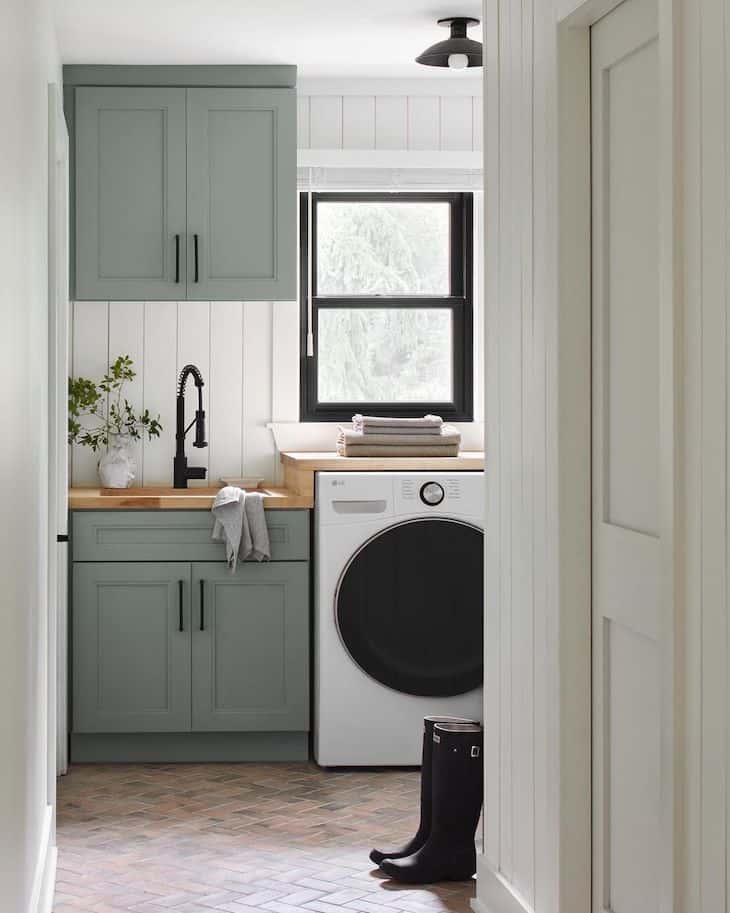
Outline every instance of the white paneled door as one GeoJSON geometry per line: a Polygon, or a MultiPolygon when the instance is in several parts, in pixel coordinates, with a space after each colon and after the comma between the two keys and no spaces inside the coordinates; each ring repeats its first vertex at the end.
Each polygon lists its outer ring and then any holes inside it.
{"type": "Polygon", "coordinates": [[[660,446],[661,380],[660,320],[659,66],[656,0],[626,0],[591,28],[592,161],[593,509],[593,767],[594,913],[652,913],[660,908],[661,826],[662,603],[661,598],[662,533],[661,482],[666,454],[660,446]]]}

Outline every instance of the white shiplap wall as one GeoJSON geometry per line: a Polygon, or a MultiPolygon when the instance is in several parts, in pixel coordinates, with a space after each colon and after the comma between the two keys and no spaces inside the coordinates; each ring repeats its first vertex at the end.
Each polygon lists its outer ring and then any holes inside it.
{"type": "MultiPolygon", "coordinates": [[[[298,366],[298,305],[294,302],[81,302],[73,303],[73,374],[98,378],[118,354],[128,354],[133,358],[138,375],[128,388],[128,397],[134,405],[160,414],[164,430],[161,438],[136,446],[138,467],[136,484],[169,484],[174,446],[176,381],[181,368],[190,361],[200,367],[205,381],[204,402],[208,420],[208,449],[195,450],[188,443],[190,465],[207,465],[209,479],[216,480],[225,475],[259,475],[271,480],[277,477],[274,442],[265,424],[271,420],[296,420],[297,399],[280,391],[275,403],[272,380],[275,369],[272,340],[277,337],[276,358],[298,366]]],[[[96,479],[96,456],[85,447],[72,448],[73,484],[90,484],[96,479]]],[[[197,397],[191,381],[186,394],[191,420],[197,397]]],[[[293,374],[281,371],[281,379],[293,374]]]]}
{"type": "Polygon", "coordinates": [[[482,98],[476,95],[426,95],[300,94],[298,100],[298,145],[302,149],[437,151],[480,151],[482,142],[482,98]]]}
{"type": "Polygon", "coordinates": [[[683,0],[680,51],[684,65],[682,84],[685,122],[683,131],[685,240],[685,343],[683,353],[685,376],[684,470],[685,562],[681,578],[684,591],[684,624],[679,636],[684,646],[685,694],[684,739],[686,776],[682,784],[686,829],[683,862],[687,873],[681,908],[692,913],[715,913],[730,910],[730,745],[727,738],[730,715],[730,629],[727,588],[730,578],[730,536],[728,526],[730,483],[730,397],[727,386],[730,373],[730,174],[730,11],[725,0],[683,0]]]}
{"type": "MultiPolygon", "coordinates": [[[[561,478],[561,466],[575,441],[561,437],[561,413],[574,407],[557,357],[572,328],[560,319],[561,274],[580,249],[561,250],[559,191],[576,180],[560,162],[561,136],[576,126],[560,118],[557,20],[580,7],[580,0],[485,0],[485,196],[487,200],[486,401],[488,460],[486,671],[486,851],[479,864],[477,909],[482,913],[583,913],[591,907],[585,879],[590,876],[590,855],[568,842],[586,823],[570,810],[576,787],[561,765],[561,755],[582,737],[582,717],[560,717],[565,694],[584,693],[585,678],[571,682],[556,674],[578,641],[582,619],[561,630],[561,595],[570,584],[560,554],[566,540],[562,518],[565,492],[583,480],[561,478]]],[[[675,478],[662,481],[676,486],[675,559],[664,567],[663,588],[675,588],[674,603],[663,604],[664,627],[675,629],[662,647],[673,688],[666,698],[677,718],[664,732],[662,758],[674,758],[673,782],[660,813],[666,824],[658,852],[661,880],[660,913],[728,913],[730,909],[730,619],[728,597],[730,578],[730,271],[730,14],[726,0],[658,0],[661,40],[664,152],[674,144],[679,168],[675,201],[667,194],[674,229],[663,235],[678,286],[662,296],[663,314],[677,308],[674,335],[661,343],[674,348],[678,384],[662,396],[676,396],[675,478]]],[[[605,13],[616,0],[592,0],[593,14],[605,13]]],[[[658,164],[666,180],[666,157],[658,164]]]]}

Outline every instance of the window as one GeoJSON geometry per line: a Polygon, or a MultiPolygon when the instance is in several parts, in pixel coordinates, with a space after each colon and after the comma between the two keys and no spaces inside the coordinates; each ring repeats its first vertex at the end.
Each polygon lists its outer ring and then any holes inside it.
{"type": "Polygon", "coordinates": [[[311,220],[307,193],[301,195],[300,224],[302,328],[301,339],[301,421],[348,421],[356,411],[397,417],[434,412],[452,420],[472,420],[472,195],[467,193],[312,193],[311,220]],[[312,281],[311,304],[308,297],[308,280],[312,281]]]}

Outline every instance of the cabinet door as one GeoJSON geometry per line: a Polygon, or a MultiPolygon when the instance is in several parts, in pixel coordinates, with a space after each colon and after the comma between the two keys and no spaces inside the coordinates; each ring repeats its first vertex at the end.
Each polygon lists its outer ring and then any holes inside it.
{"type": "Polygon", "coordinates": [[[294,90],[216,88],[187,90],[188,134],[188,298],[207,300],[279,300],[296,298],[296,103],[294,90]]]}
{"type": "Polygon", "coordinates": [[[299,562],[274,562],[265,564],[245,563],[232,575],[224,564],[193,564],[193,606],[192,663],[193,675],[193,730],[303,731],[309,728],[309,654],[308,564],[299,562]]]}
{"type": "Polygon", "coordinates": [[[185,297],[186,209],[185,88],[81,87],[75,91],[76,299],[173,299],[185,297]]]}
{"type": "Polygon", "coordinates": [[[73,731],[80,733],[185,731],[190,729],[191,712],[190,565],[186,563],[118,563],[75,563],[73,581],[73,731]]]}

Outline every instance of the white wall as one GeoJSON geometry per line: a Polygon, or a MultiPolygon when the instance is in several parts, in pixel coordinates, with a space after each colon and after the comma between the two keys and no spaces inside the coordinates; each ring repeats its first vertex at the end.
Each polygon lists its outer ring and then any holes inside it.
{"type": "Polygon", "coordinates": [[[5,913],[37,913],[44,870],[53,875],[52,817],[47,800],[47,653],[46,584],[47,562],[47,158],[48,82],[61,83],[48,0],[4,0],[0,33],[0,57],[3,77],[0,81],[0,120],[3,126],[0,156],[0,302],[3,331],[0,335],[0,405],[6,437],[0,450],[0,473],[5,483],[0,541],[0,747],[0,909],[5,913]]]}
{"type": "Polygon", "coordinates": [[[557,299],[555,288],[557,246],[549,215],[556,175],[548,144],[555,141],[555,58],[543,20],[551,4],[545,0],[484,0],[485,81],[484,100],[485,141],[485,396],[487,463],[485,671],[485,849],[478,866],[477,907],[483,913],[513,913],[520,910],[557,911],[558,856],[555,710],[556,686],[548,672],[547,657],[557,644],[556,562],[557,554],[556,487],[551,465],[551,394],[554,390],[556,365],[548,360],[557,299]]]}
{"type": "Polygon", "coordinates": [[[381,86],[377,91],[366,84],[358,87],[358,94],[323,82],[318,85],[311,82],[300,87],[298,98],[298,144],[300,149],[385,150],[431,151],[477,151],[481,149],[482,132],[482,101],[479,87],[449,83],[417,90],[412,81],[405,81],[386,92],[381,86]]]}
{"type": "MultiPolygon", "coordinates": [[[[72,366],[73,375],[98,378],[117,354],[130,354],[139,375],[129,389],[133,403],[161,414],[164,431],[160,439],[137,447],[138,470],[135,485],[170,483],[174,442],[176,377],[183,365],[191,360],[201,368],[205,379],[204,400],[209,422],[208,450],[189,450],[190,465],[207,465],[212,483],[224,475],[258,475],[274,481],[280,473],[274,440],[266,425],[270,422],[297,422],[299,413],[299,305],[293,302],[76,302],[73,307],[72,366]]],[[[473,80],[459,85],[428,81],[430,95],[419,94],[418,80],[405,80],[388,86],[370,81],[312,83],[299,91],[299,147],[304,150],[316,145],[324,151],[386,149],[404,152],[398,171],[408,167],[408,155],[417,154],[420,169],[432,154],[435,167],[442,150],[473,152],[481,135],[480,110],[473,80]]],[[[72,479],[74,485],[95,484],[97,457],[89,449],[76,446],[72,454],[72,479]]],[[[481,409],[481,335],[476,328],[476,371],[475,419],[481,409]]],[[[480,321],[481,297],[477,280],[474,301],[477,329],[480,321]]],[[[479,252],[481,215],[477,213],[475,247],[479,252]]],[[[378,173],[370,169],[365,177],[372,187],[378,173]]],[[[309,165],[316,161],[317,151],[309,151],[309,165]]],[[[393,172],[382,171],[389,186],[393,172]]],[[[191,387],[188,403],[195,402],[191,387]]],[[[302,449],[311,449],[302,438],[302,449]]]]}
{"type": "MultiPolygon", "coordinates": [[[[174,451],[176,381],[182,367],[191,361],[202,370],[209,448],[196,450],[188,443],[189,464],[207,466],[211,484],[223,476],[257,475],[270,480],[276,478],[277,466],[273,439],[265,424],[273,420],[290,421],[298,418],[299,307],[297,302],[83,302],[73,303],[73,375],[99,378],[113,358],[126,353],[134,360],[137,377],[128,387],[130,403],[160,415],[164,430],[159,440],[146,441],[136,448],[138,470],[135,484],[170,484],[174,451]]],[[[97,456],[87,448],[74,446],[72,460],[74,485],[95,482],[97,456]]],[[[198,398],[193,383],[189,382],[186,400],[191,419],[198,398]]]]}
{"type": "MultiPolygon", "coordinates": [[[[573,890],[589,873],[589,848],[566,854],[565,836],[585,830],[585,822],[570,804],[589,787],[582,775],[577,784],[566,777],[561,755],[584,736],[579,700],[575,719],[560,719],[565,695],[585,688],[556,674],[575,647],[586,619],[576,618],[571,630],[561,629],[561,601],[568,584],[560,553],[567,545],[560,517],[564,507],[566,455],[577,442],[561,438],[561,414],[575,405],[566,394],[558,352],[571,330],[559,318],[562,267],[581,252],[560,250],[558,189],[569,185],[571,176],[561,174],[561,136],[574,129],[558,107],[558,18],[579,6],[579,0],[485,0],[485,194],[487,201],[486,398],[488,461],[486,684],[486,848],[479,866],[477,909],[486,913],[585,913],[589,903],[573,890]]],[[[680,287],[662,295],[663,312],[678,308],[674,338],[663,337],[662,345],[676,347],[677,378],[675,561],[665,569],[664,589],[674,592],[676,623],[663,644],[663,660],[674,689],[665,698],[675,725],[665,727],[662,753],[674,775],[663,809],[661,913],[719,913],[730,910],[730,626],[728,598],[730,583],[730,446],[730,272],[730,21],[726,0],[659,0],[662,67],[664,97],[675,91],[674,107],[662,112],[665,146],[677,144],[680,180],[675,184],[674,237],[662,235],[680,287]]],[[[605,12],[613,0],[593,0],[593,9],[605,12]]],[[[663,617],[672,627],[672,604],[665,603],[663,617]]],[[[572,484],[584,485],[579,473],[572,484]]]]}
{"type": "Polygon", "coordinates": [[[730,909],[729,881],[730,871],[730,814],[728,721],[730,717],[730,655],[728,605],[730,539],[727,520],[730,474],[728,377],[730,373],[730,279],[727,266],[730,256],[730,20],[724,0],[682,0],[681,11],[683,16],[681,52],[685,63],[682,83],[685,123],[683,134],[685,166],[684,209],[686,216],[685,283],[685,342],[683,354],[685,374],[684,474],[685,564],[683,571],[685,623],[678,635],[685,647],[685,721],[686,771],[684,793],[687,832],[685,893],[681,907],[693,913],[713,913],[730,909]]]}

